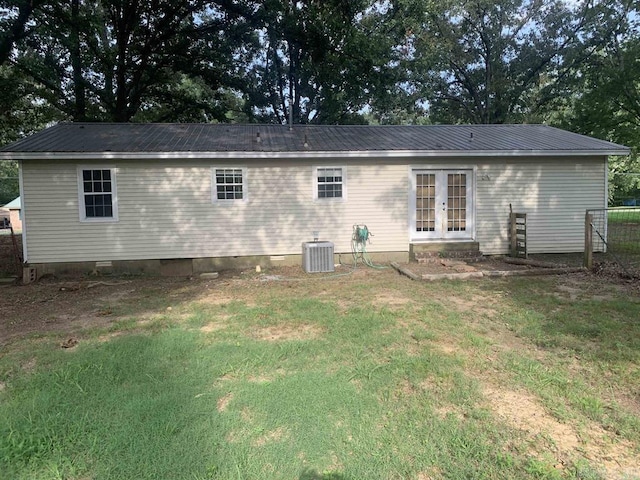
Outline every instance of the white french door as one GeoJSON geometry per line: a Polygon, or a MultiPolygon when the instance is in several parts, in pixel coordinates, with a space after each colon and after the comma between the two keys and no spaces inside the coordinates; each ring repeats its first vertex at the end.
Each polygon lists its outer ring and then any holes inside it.
{"type": "Polygon", "coordinates": [[[459,239],[471,239],[473,235],[473,170],[462,169],[458,170],[412,170],[411,220],[412,240],[438,239],[442,240],[459,239]]]}

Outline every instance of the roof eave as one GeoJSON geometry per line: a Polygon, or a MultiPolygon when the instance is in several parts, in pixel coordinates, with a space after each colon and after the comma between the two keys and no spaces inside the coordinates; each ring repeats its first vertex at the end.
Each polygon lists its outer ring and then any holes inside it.
{"type": "Polygon", "coordinates": [[[568,156],[624,156],[630,153],[629,149],[605,149],[601,150],[452,150],[378,150],[356,151],[295,151],[287,152],[265,151],[225,151],[151,152],[0,152],[0,160],[105,160],[128,159],[150,160],[157,159],[252,159],[336,158],[368,158],[391,157],[400,158],[423,157],[541,157],[568,156]]]}

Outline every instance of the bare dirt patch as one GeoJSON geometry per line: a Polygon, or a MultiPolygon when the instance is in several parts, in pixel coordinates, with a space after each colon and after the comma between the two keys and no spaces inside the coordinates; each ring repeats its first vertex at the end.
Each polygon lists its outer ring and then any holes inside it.
{"type": "Polygon", "coordinates": [[[419,472],[416,478],[416,480],[433,480],[442,478],[442,473],[441,469],[435,466],[426,471],[420,472],[419,472]]]}
{"type": "Polygon", "coordinates": [[[250,376],[247,380],[251,383],[260,384],[264,384],[269,383],[273,381],[275,377],[267,375],[260,375],[256,376],[250,376]]]}
{"type": "Polygon", "coordinates": [[[403,295],[399,292],[391,290],[381,290],[376,296],[372,304],[377,307],[385,307],[393,309],[397,308],[401,308],[407,305],[415,304],[414,300],[403,295]]]}
{"type": "Polygon", "coordinates": [[[254,419],[254,415],[252,411],[247,407],[244,407],[241,412],[241,417],[243,421],[244,422],[248,424],[253,423],[254,419]]]}
{"type": "Polygon", "coordinates": [[[273,373],[269,375],[266,374],[251,376],[246,379],[251,383],[262,384],[270,383],[278,379],[285,377],[288,373],[283,369],[278,367],[273,373]]]}
{"type": "Polygon", "coordinates": [[[317,326],[306,324],[288,324],[284,323],[255,329],[251,332],[250,336],[255,339],[272,342],[282,341],[303,340],[308,340],[317,338],[322,334],[322,330],[317,326]]]}
{"type": "Polygon", "coordinates": [[[88,277],[79,277],[72,280],[65,279],[45,278],[33,284],[23,286],[15,285],[0,286],[0,297],[2,301],[2,309],[0,317],[0,345],[4,345],[13,340],[32,335],[55,334],[60,336],[60,342],[71,336],[81,337],[82,332],[87,329],[103,328],[107,329],[119,321],[135,317],[141,324],[158,316],[171,314],[168,306],[182,303],[207,290],[203,283],[180,278],[156,278],[142,277],[126,280],[115,278],[96,285],[96,280],[88,277]],[[90,288],[86,286],[92,284],[97,286],[90,288]]]}
{"type": "Polygon", "coordinates": [[[129,334],[132,332],[128,331],[118,331],[114,332],[111,332],[107,334],[101,335],[97,338],[97,342],[104,343],[110,341],[115,338],[123,336],[125,334],[129,334]]]}
{"type": "Polygon", "coordinates": [[[201,333],[213,333],[222,330],[226,329],[228,326],[224,321],[214,321],[216,322],[211,322],[207,324],[200,328],[201,333]]]}
{"type": "Polygon", "coordinates": [[[446,300],[442,302],[445,307],[453,307],[457,310],[463,312],[468,312],[472,311],[474,314],[481,314],[489,318],[494,318],[497,314],[496,309],[492,308],[493,300],[484,296],[467,293],[459,296],[449,296],[446,300]]]}
{"type": "Polygon", "coordinates": [[[410,357],[416,357],[422,354],[426,347],[422,342],[418,341],[413,341],[405,343],[395,343],[391,345],[385,349],[385,353],[391,354],[395,352],[400,352],[410,357]]]}
{"type": "Polygon", "coordinates": [[[32,358],[32,359],[27,360],[26,362],[21,365],[21,369],[25,372],[27,373],[31,373],[35,371],[36,365],[36,360],[32,358]]]}
{"type": "Polygon", "coordinates": [[[212,292],[206,292],[198,299],[199,303],[210,305],[218,306],[222,305],[226,305],[237,299],[232,296],[218,291],[212,292]]]}
{"type": "Polygon", "coordinates": [[[459,343],[454,343],[455,339],[451,338],[447,338],[446,340],[441,340],[434,343],[434,344],[439,351],[447,355],[459,355],[468,356],[468,352],[467,352],[461,347],[459,343]]]}
{"type": "Polygon", "coordinates": [[[460,409],[460,408],[453,405],[446,405],[438,407],[435,411],[438,416],[443,419],[453,416],[455,418],[459,421],[463,421],[465,417],[464,413],[460,409]]]}
{"type": "Polygon", "coordinates": [[[561,423],[548,414],[538,401],[523,392],[503,389],[493,386],[485,385],[483,393],[487,399],[491,409],[501,418],[514,427],[534,435],[548,434],[556,445],[568,450],[575,450],[580,443],[578,436],[574,430],[569,426],[561,423]]]}
{"type": "Polygon", "coordinates": [[[276,430],[270,431],[254,440],[252,443],[252,446],[257,447],[261,447],[269,443],[280,441],[288,436],[287,428],[282,427],[278,427],[276,430]]]}
{"type": "Polygon", "coordinates": [[[217,408],[218,412],[222,412],[226,411],[228,405],[234,397],[233,393],[229,392],[231,393],[228,393],[217,401],[217,408]]]}
{"type": "MultiPolygon", "coordinates": [[[[597,301],[609,301],[615,298],[621,294],[626,295],[632,292],[634,285],[628,282],[595,282],[590,274],[586,273],[585,274],[568,276],[559,278],[556,288],[557,291],[550,293],[559,299],[573,301],[587,299],[597,301]]],[[[640,283],[636,287],[640,292],[640,283]]]]}
{"type": "MultiPolygon", "coordinates": [[[[563,465],[566,458],[574,460],[578,457],[583,457],[602,466],[606,471],[606,478],[615,479],[628,478],[628,475],[640,475],[640,460],[635,453],[633,445],[628,441],[616,437],[592,422],[582,433],[570,425],[561,423],[547,412],[537,399],[524,392],[505,389],[490,385],[485,385],[483,391],[489,407],[493,411],[509,425],[524,432],[530,437],[550,438],[553,453],[559,465],[563,465]]],[[[532,452],[539,455],[545,452],[532,452]]]]}
{"type": "MultiPolygon", "coordinates": [[[[169,318],[173,323],[189,319],[180,315],[182,305],[210,305],[218,307],[237,302],[251,308],[276,285],[285,285],[289,292],[299,298],[318,296],[318,292],[325,292],[325,296],[345,310],[363,302],[362,292],[351,289],[354,284],[361,285],[364,280],[377,285],[384,283],[380,297],[371,299],[383,307],[400,308],[412,302],[401,291],[406,280],[391,269],[381,270],[362,268],[328,274],[307,274],[297,267],[272,269],[269,275],[235,271],[222,272],[216,281],[205,281],[197,279],[162,277],[98,277],[44,278],[33,284],[23,286],[11,285],[0,286],[0,297],[2,301],[2,313],[0,317],[0,345],[5,345],[14,340],[34,335],[57,335],[60,342],[72,335],[82,340],[84,331],[97,328],[106,330],[121,321],[135,319],[141,325],[159,318],[169,318]],[[281,280],[268,280],[276,276],[281,280]],[[88,284],[97,285],[87,289],[88,284]]],[[[257,338],[277,340],[313,338],[321,333],[305,325],[285,326],[260,329],[257,338]]],[[[218,326],[210,326],[214,331],[218,326]]]]}
{"type": "Polygon", "coordinates": [[[236,443],[244,440],[251,435],[252,425],[254,424],[255,416],[254,412],[247,407],[245,407],[240,411],[240,415],[243,423],[243,427],[237,430],[230,431],[226,436],[225,439],[228,443],[236,443]]]}

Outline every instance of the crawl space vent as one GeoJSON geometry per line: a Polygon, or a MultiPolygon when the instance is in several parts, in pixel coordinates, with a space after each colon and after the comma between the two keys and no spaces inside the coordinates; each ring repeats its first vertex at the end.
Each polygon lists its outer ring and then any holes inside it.
{"type": "Polygon", "coordinates": [[[332,242],[320,241],[315,242],[306,242],[302,244],[303,266],[306,273],[328,272],[334,272],[334,245],[332,242]]]}

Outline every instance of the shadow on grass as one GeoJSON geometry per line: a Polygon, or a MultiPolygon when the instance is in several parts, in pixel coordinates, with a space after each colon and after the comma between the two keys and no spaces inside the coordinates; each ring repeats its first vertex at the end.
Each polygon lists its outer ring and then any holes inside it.
{"type": "Polygon", "coordinates": [[[640,353],[640,303],[632,286],[621,284],[617,286],[608,285],[606,280],[598,277],[587,276],[574,279],[567,277],[553,277],[529,279],[514,279],[489,286],[489,290],[507,291],[513,307],[505,318],[517,334],[528,338],[541,348],[564,348],[602,360],[611,361],[639,361],[640,353]]]}
{"type": "Polygon", "coordinates": [[[48,356],[48,366],[38,368],[29,377],[5,378],[10,384],[9,392],[0,403],[0,471],[5,472],[3,478],[54,478],[47,472],[56,471],[56,478],[150,479],[159,478],[196,478],[218,463],[218,438],[224,438],[227,432],[214,402],[206,402],[206,385],[221,367],[217,364],[204,368],[198,354],[199,344],[197,336],[186,332],[171,330],[156,336],[132,335],[99,345],[81,346],[70,352],[56,351],[48,356]]]}
{"type": "MultiPolygon", "coordinates": [[[[134,324],[136,320],[164,319],[165,323],[175,321],[172,312],[189,310],[192,303],[200,301],[204,298],[215,298],[217,302],[231,302],[234,296],[224,291],[230,280],[246,277],[239,271],[222,272],[218,280],[209,281],[179,277],[125,276],[89,276],[83,275],[61,278],[44,278],[32,284],[22,286],[14,285],[2,287],[3,304],[0,319],[0,346],[25,337],[46,335],[83,336],[94,330],[120,330],[127,326],[122,322],[134,324]]],[[[240,295],[255,285],[248,283],[240,286],[232,293],[240,295]]]]}
{"type": "Polygon", "coordinates": [[[547,320],[540,326],[543,337],[552,346],[564,347],[580,353],[586,353],[601,360],[617,362],[624,361],[638,361],[640,349],[640,323],[634,318],[640,318],[640,305],[620,300],[604,303],[586,302],[579,306],[575,306],[557,314],[551,314],[547,320]]]}
{"type": "Polygon", "coordinates": [[[314,470],[305,469],[300,475],[299,480],[346,480],[348,478],[338,473],[329,472],[325,473],[320,473],[314,470]]]}

